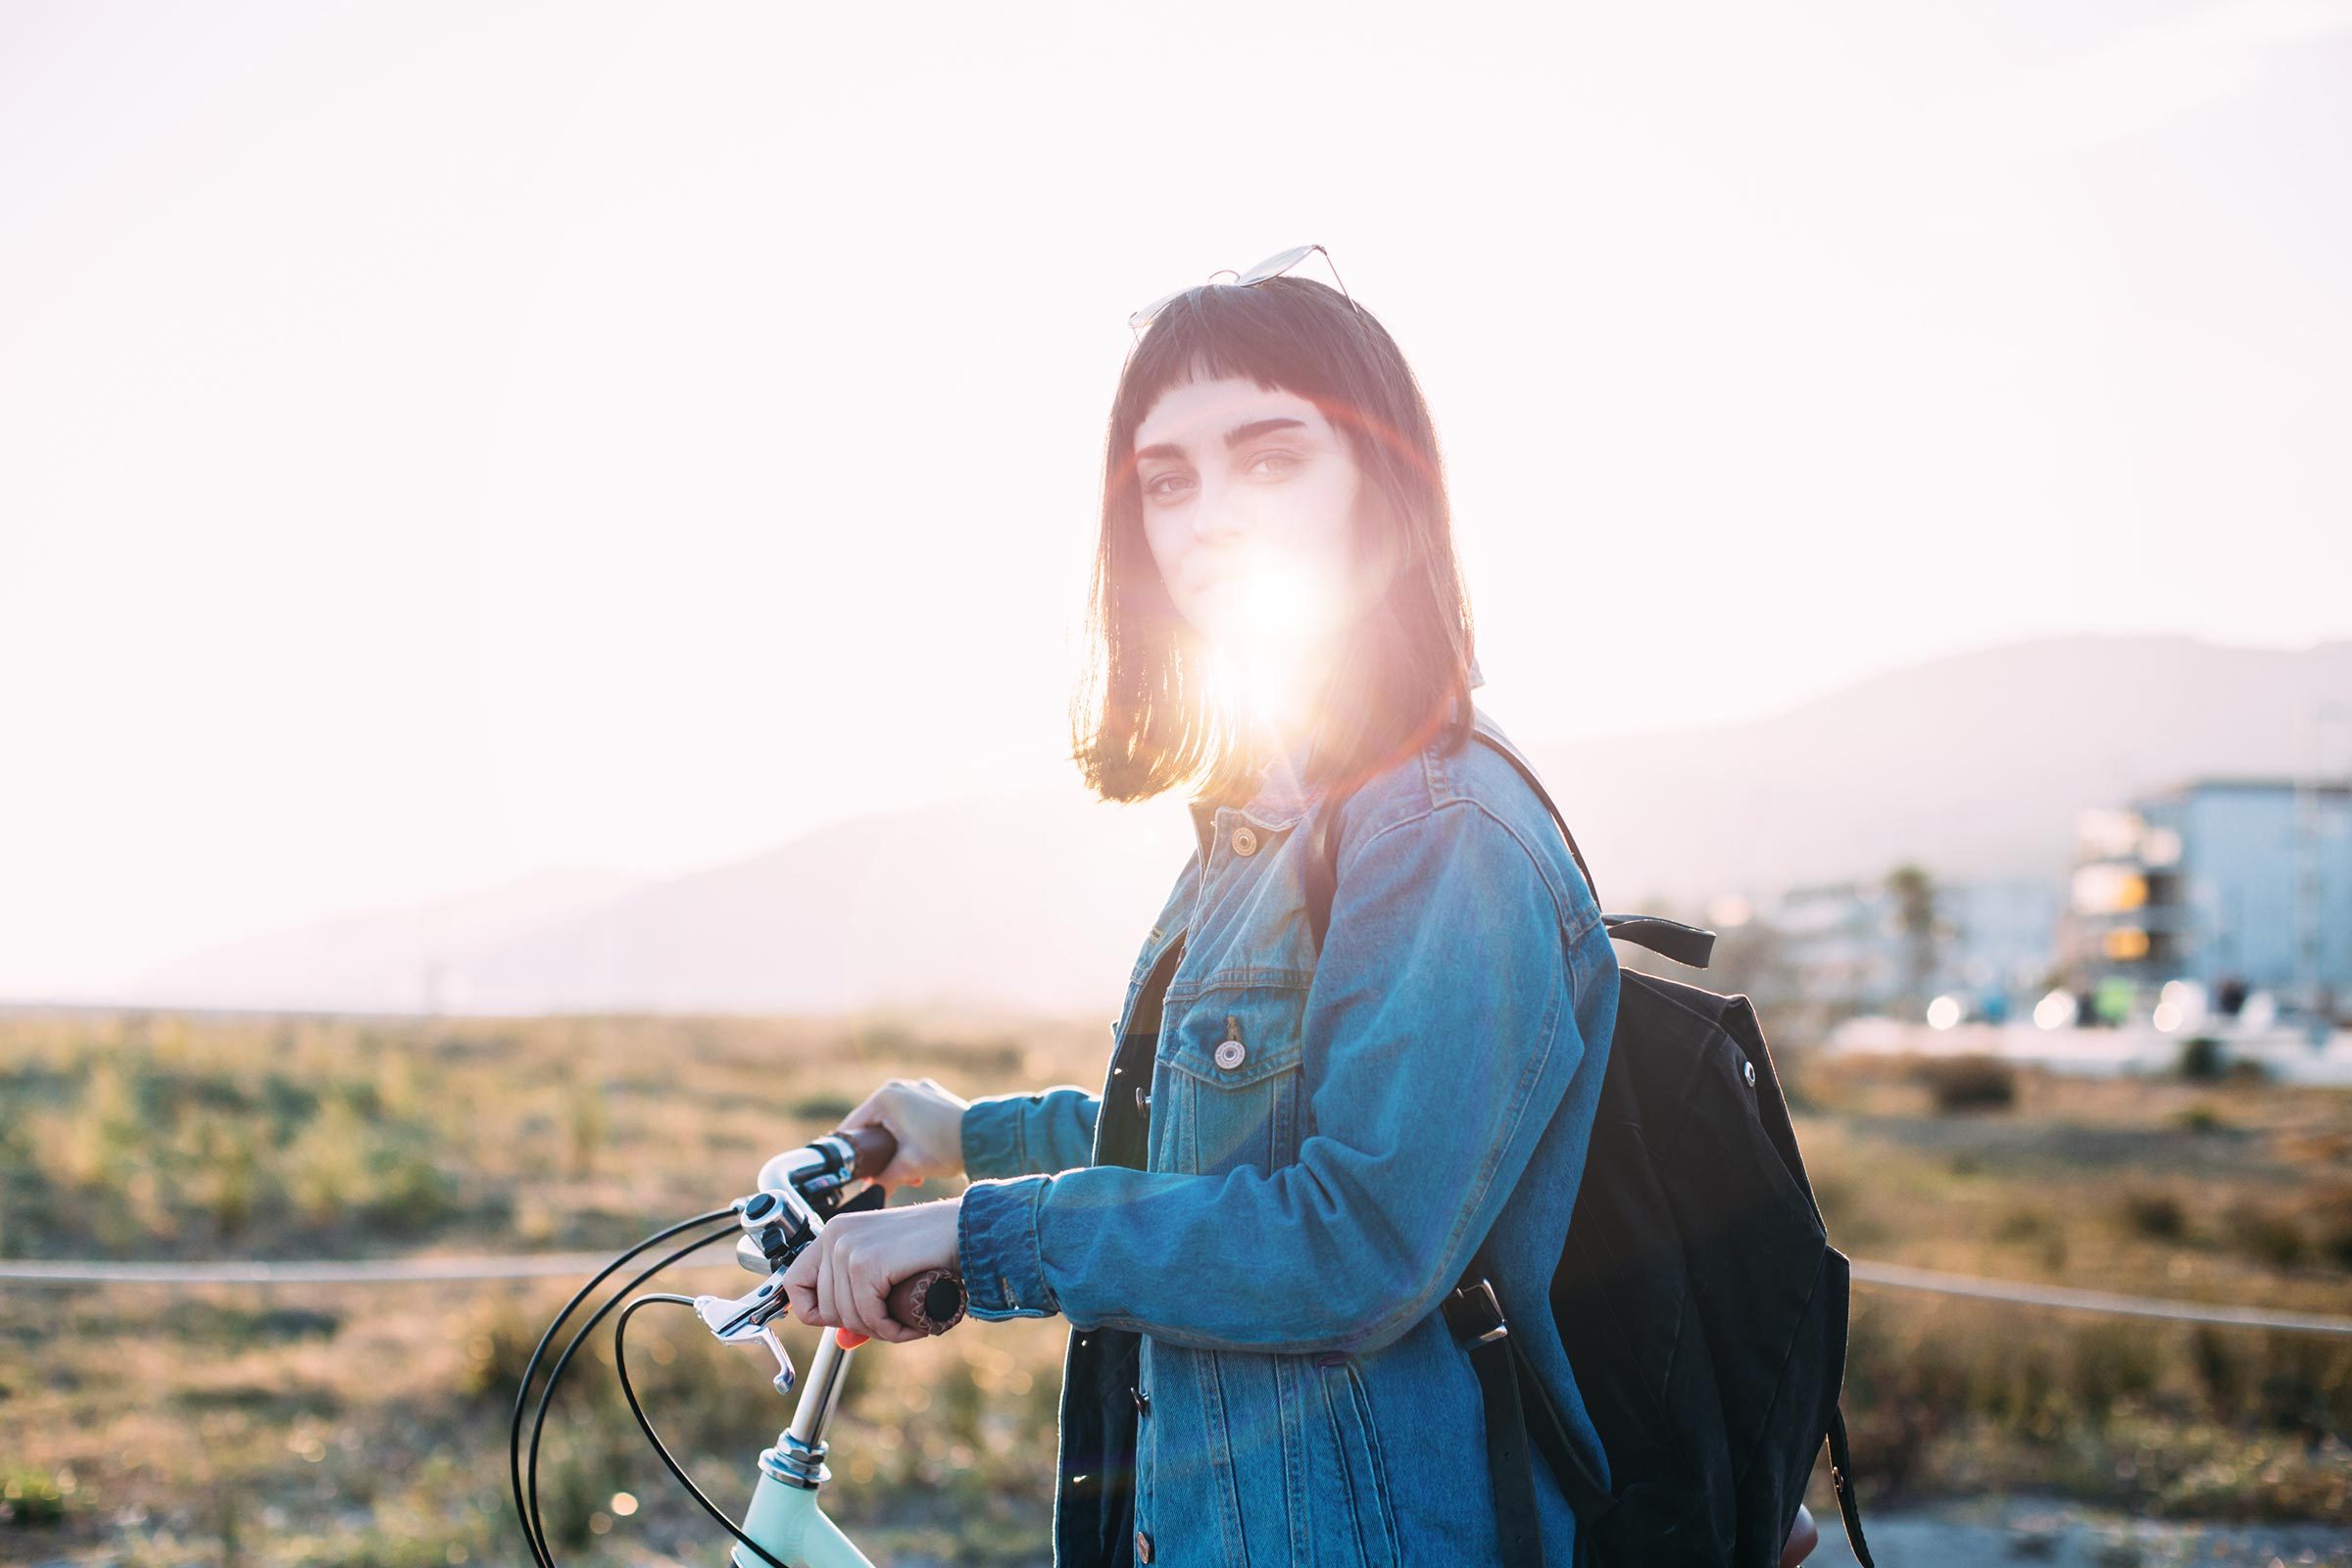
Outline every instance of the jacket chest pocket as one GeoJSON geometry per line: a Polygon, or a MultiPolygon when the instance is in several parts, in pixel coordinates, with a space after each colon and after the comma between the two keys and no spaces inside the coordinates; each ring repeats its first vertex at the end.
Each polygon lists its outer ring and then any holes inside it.
{"type": "Polygon", "coordinates": [[[1301,1020],[1303,996],[1295,991],[1268,988],[1223,989],[1211,986],[1182,1004],[1170,1003],[1160,1040],[1155,1071],[1153,1154],[1155,1167],[1186,1174],[1218,1174],[1246,1165],[1269,1171],[1296,1159],[1303,1111],[1301,1020]]]}

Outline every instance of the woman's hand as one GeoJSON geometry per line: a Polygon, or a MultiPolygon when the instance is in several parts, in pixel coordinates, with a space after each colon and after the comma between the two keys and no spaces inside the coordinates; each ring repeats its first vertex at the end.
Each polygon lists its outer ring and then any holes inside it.
{"type": "Polygon", "coordinates": [[[958,1258],[957,1234],[961,1196],[896,1207],[842,1213],[828,1220],[783,1274],[789,1307],[804,1323],[837,1327],[897,1344],[927,1337],[924,1331],[900,1324],[888,1311],[888,1293],[901,1281],[935,1268],[956,1268],[958,1258]]]}
{"type": "Polygon", "coordinates": [[[920,1080],[890,1079],[840,1122],[839,1131],[875,1124],[888,1130],[898,1142],[895,1157],[873,1179],[884,1186],[918,1186],[929,1176],[953,1177],[962,1173],[961,1118],[969,1103],[927,1077],[920,1080]]]}
{"type": "Polygon", "coordinates": [[[1806,1506],[1801,1502],[1781,1557],[1779,1568],[1795,1568],[1813,1549],[1819,1541],[1818,1529],[1806,1506]]]}

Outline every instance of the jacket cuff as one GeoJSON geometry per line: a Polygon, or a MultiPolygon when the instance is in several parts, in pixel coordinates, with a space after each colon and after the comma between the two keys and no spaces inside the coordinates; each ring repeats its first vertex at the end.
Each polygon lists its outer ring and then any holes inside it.
{"type": "Polygon", "coordinates": [[[960,1120],[961,1152],[966,1179],[972,1180],[1027,1174],[1025,1136],[1026,1110],[1033,1097],[1018,1094],[978,1098],[970,1102],[960,1120]]]}
{"type": "Polygon", "coordinates": [[[1042,1174],[1003,1181],[986,1180],[967,1187],[961,1197],[957,1224],[958,1268],[963,1281],[969,1315],[985,1320],[1053,1315],[1059,1305],[1045,1283],[1038,1230],[1038,1213],[1054,1178],[1042,1174]]]}

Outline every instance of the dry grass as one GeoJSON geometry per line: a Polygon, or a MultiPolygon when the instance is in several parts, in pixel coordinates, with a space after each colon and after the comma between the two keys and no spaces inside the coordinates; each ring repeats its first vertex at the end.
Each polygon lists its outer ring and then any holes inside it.
{"type": "MultiPolygon", "coordinates": [[[[1897,1060],[1810,1058],[1793,1072],[1800,1141],[1835,1242],[1850,1253],[1936,1269],[2159,1297],[2344,1313],[2352,1298],[2352,1095],[2233,1084],[2071,1079],[2020,1070],[2008,1110],[1972,1100],[1965,1113],[1938,1108],[1944,1077],[1897,1060]]],[[[1902,1491],[2051,1490],[2138,1511],[2199,1517],[2352,1518],[2352,1342],[2051,1312],[1859,1288],[1849,1348],[1847,1408],[1865,1480],[1902,1491]]]]}
{"type": "MultiPolygon", "coordinates": [[[[1106,1038],[1102,1020],[831,1019],[259,1020],[128,1015],[0,1018],[0,1254],[290,1257],[618,1247],[745,1191],[764,1155],[822,1132],[883,1076],[930,1074],[964,1095],[1099,1079],[1106,1038]]],[[[506,1497],[504,1437],[515,1374],[570,1285],[0,1289],[0,1561],[451,1565],[520,1560],[506,1497]]],[[[2153,1294],[2342,1311],[2352,1298],[2352,1099],[2231,1083],[2100,1084],[2016,1073],[2011,1101],[1949,1115],[1907,1064],[1789,1061],[1804,1147],[1838,1244],[1851,1252],[1920,1265],[2153,1294]]],[[[2147,1510],[2342,1518],[2352,1470],[2352,1348],[2280,1336],[2167,1328],[1865,1291],[1857,1294],[1847,1404],[1871,1496],[2033,1485],[2147,1510]]],[[[835,1441],[833,1509],[884,1562],[1032,1563],[1044,1560],[1063,1324],[1025,1319],[860,1352],[835,1441]]],[[[712,1561],[724,1543],[646,1453],[612,1384],[608,1334],[552,1426],[541,1490],[560,1556],[593,1562],[712,1561]]],[[[677,1309],[649,1309],[632,1327],[631,1367],[666,1439],[728,1508],[748,1497],[751,1460],[789,1412],[751,1352],[716,1347],[677,1309]]],[[[743,1275],[678,1275],[675,1289],[734,1288],[743,1275]]]]}

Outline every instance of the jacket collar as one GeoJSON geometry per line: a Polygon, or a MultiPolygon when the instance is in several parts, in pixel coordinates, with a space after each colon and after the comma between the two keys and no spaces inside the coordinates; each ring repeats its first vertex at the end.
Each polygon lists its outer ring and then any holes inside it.
{"type": "MultiPolygon", "coordinates": [[[[1277,831],[1295,827],[1324,791],[1321,786],[1309,786],[1304,777],[1304,767],[1314,735],[1311,730],[1299,737],[1286,754],[1271,760],[1261,771],[1261,782],[1255,794],[1238,809],[1244,817],[1261,827],[1277,831]]],[[[1484,683],[1483,674],[1475,658],[1470,661],[1467,684],[1473,691],[1484,683]]],[[[1205,822],[1214,809],[1194,802],[1196,824],[1205,822]]]]}

